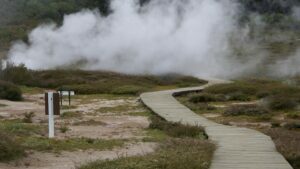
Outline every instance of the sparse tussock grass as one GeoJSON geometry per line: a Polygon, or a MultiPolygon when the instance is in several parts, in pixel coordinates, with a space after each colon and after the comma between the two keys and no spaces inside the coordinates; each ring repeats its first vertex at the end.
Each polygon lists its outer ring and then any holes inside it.
{"type": "Polygon", "coordinates": [[[32,123],[32,119],[35,115],[35,113],[33,112],[26,112],[24,115],[23,122],[26,123],[32,123]]]}
{"type": "Polygon", "coordinates": [[[14,160],[21,157],[25,155],[25,152],[23,147],[16,141],[15,140],[14,136],[12,136],[6,132],[0,130],[0,162],[6,162],[12,160],[14,160]]]}
{"type": "Polygon", "coordinates": [[[64,119],[71,118],[77,118],[82,117],[82,112],[77,111],[73,112],[71,111],[67,111],[69,112],[65,112],[60,115],[61,118],[66,118],[64,119]]]}
{"type": "Polygon", "coordinates": [[[189,138],[190,139],[172,139],[165,141],[159,149],[154,153],[142,156],[132,157],[122,157],[116,160],[108,161],[97,161],[81,166],[80,169],[117,169],[115,168],[122,169],[208,169],[209,167],[213,152],[215,148],[213,144],[206,140],[193,139],[189,138]]]}
{"type": "Polygon", "coordinates": [[[271,96],[267,98],[267,102],[270,109],[275,110],[290,110],[295,109],[298,105],[299,103],[295,100],[297,99],[290,97],[292,96],[278,95],[274,95],[276,96],[271,96]]]}
{"type": "Polygon", "coordinates": [[[207,93],[199,93],[201,94],[196,94],[189,96],[189,101],[193,103],[208,102],[212,102],[223,101],[225,100],[225,96],[223,95],[218,95],[207,93]]]}
{"type": "Polygon", "coordinates": [[[22,136],[43,135],[46,131],[46,129],[44,126],[31,124],[26,123],[22,123],[24,122],[20,120],[6,120],[0,122],[0,130],[5,131],[3,132],[9,133],[13,135],[22,136]]]}
{"type": "Polygon", "coordinates": [[[224,113],[222,113],[226,116],[239,116],[243,115],[250,116],[257,116],[266,115],[270,113],[271,112],[267,109],[261,106],[259,106],[255,104],[251,104],[249,105],[233,105],[226,109],[224,113]]]}
{"type": "Polygon", "coordinates": [[[283,83],[279,81],[266,80],[256,79],[243,79],[245,80],[240,80],[233,83],[227,84],[222,84],[211,86],[204,90],[204,92],[214,94],[222,94],[226,96],[227,100],[240,101],[249,101],[255,99],[264,99],[268,102],[268,107],[273,110],[282,110],[295,109],[299,105],[300,101],[300,87],[288,85],[283,83]]]}
{"type": "Polygon", "coordinates": [[[201,138],[205,138],[207,137],[205,133],[203,128],[199,126],[184,125],[180,123],[176,123],[168,122],[164,120],[157,116],[154,116],[154,114],[151,118],[151,122],[149,126],[150,129],[156,129],[164,131],[166,134],[172,137],[182,138],[182,137],[201,138]]]}
{"type": "Polygon", "coordinates": [[[280,153],[282,153],[289,162],[293,167],[295,169],[300,169],[300,143],[299,145],[300,139],[300,132],[298,131],[294,131],[288,130],[281,128],[273,128],[269,130],[266,133],[271,136],[274,141],[277,148],[280,153]]]}

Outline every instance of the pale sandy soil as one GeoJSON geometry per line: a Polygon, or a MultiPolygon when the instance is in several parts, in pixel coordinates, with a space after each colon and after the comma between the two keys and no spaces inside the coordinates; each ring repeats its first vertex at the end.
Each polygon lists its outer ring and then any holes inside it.
{"type": "MultiPolygon", "coordinates": [[[[71,109],[61,111],[63,112],[78,112],[82,115],[69,118],[55,117],[56,135],[56,139],[64,139],[80,137],[106,139],[132,139],[136,140],[145,136],[145,130],[149,124],[148,116],[133,116],[128,114],[128,112],[141,112],[146,111],[139,105],[138,98],[122,98],[118,99],[94,98],[87,97],[82,97],[72,100],[72,105],[76,105],[71,109]],[[102,112],[98,109],[110,107],[114,108],[118,106],[125,106],[124,110],[120,110],[111,112],[102,112]],[[61,133],[58,128],[61,126],[67,126],[69,130],[65,133],[61,133]],[[80,123],[91,120],[98,122],[92,125],[80,123]],[[130,109],[126,110],[127,105],[130,109]]],[[[91,150],[87,151],[65,152],[61,152],[60,154],[40,152],[31,152],[27,157],[9,164],[0,163],[0,169],[21,169],[25,168],[32,169],[75,169],[75,167],[86,162],[101,159],[113,159],[122,156],[127,156],[140,155],[154,151],[155,145],[154,143],[131,143],[129,145],[109,151],[97,151],[91,150]]],[[[47,125],[47,121],[48,117],[44,114],[44,102],[43,95],[25,95],[25,101],[19,102],[13,102],[4,100],[0,100],[0,104],[7,105],[0,107],[0,118],[5,119],[20,119],[24,118],[24,113],[29,112],[35,112],[33,123],[41,125],[47,125]]]]}

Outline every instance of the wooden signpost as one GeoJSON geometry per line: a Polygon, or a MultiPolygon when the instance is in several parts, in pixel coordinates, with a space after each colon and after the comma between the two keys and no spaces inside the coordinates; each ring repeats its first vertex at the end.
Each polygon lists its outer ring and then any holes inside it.
{"type": "Polygon", "coordinates": [[[54,115],[60,115],[60,106],[59,102],[60,98],[59,97],[59,93],[49,92],[47,93],[45,93],[45,114],[48,115],[49,122],[49,138],[54,138],[54,115]]]}
{"type": "Polygon", "coordinates": [[[63,96],[68,96],[69,106],[71,106],[71,96],[74,96],[75,94],[75,92],[73,91],[59,91],[60,96],[61,106],[63,106],[63,96]]]}

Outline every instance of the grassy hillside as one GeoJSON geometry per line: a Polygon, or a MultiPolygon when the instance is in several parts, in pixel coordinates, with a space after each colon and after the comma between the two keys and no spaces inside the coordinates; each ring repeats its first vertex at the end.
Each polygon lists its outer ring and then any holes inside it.
{"type": "Polygon", "coordinates": [[[16,66],[9,66],[6,70],[1,72],[0,75],[0,80],[8,81],[20,85],[34,87],[58,89],[62,89],[75,90],[76,93],[83,94],[98,94],[102,93],[111,94],[128,94],[135,95],[146,91],[180,87],[184,87],[201,85],[206,82],[193,77],[188,76],[184,76],[175,74],[170,74],[157,76],[149,75],[133,75],[121,74],[112,72],[100,71],[67,70],[53,70],[37,71],[29,70],[23,66],[14,67],[16,66]]]}

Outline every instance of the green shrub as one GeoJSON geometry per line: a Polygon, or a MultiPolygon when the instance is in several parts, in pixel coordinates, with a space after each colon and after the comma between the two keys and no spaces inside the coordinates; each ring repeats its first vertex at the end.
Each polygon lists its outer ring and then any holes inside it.
{"type": "Polygon", "coordinates": [[[267,97],[271,95],[269,92],[265,91],[261,91],[257,93],[256,96],[256,97],[260,99],[263,98],[267,97]]]}
{"type": "Polygon", "coordinates": [[[251,99],[249,95],[244,94],[240,92],[234,92],[236,93],[229,94],[227,100],[232,101],[250,101],[251,99]]]}
{"type": "Polygon", "coordinates": [[[225,99],[226,98],[222,95],[217,95],[206,93],[200,93],[202,94],[198,94],[192,95],[189,99],[189,101],[193,103],[207,102],[211,102],[224,101],[225,99]]]}
{"type": "Polygon", "coordinates": [[[24,149],[23,148],[20,144],[16,142],[14,137],[1,130],[0,131],[0,162],[4,162],[16,159],[25,155],[24,149]]]}
{"type": "Polygon", "coordinates": [[[238,116],[242,115],[253,116],[258,116],[265,115],[269,114],[269,111],[265,108],[264,107],[253,104],[249,105],[235,105],[231,106],[225,110],[224,115],[227,116],[238,116]]]}
{"type": "Polygon", "coordinates": [[[9,81],[16,84],[25,85],[29,84],[31,80],[32,81],[33,80],[31,72],[23,65],[16,66],[12,65],[8,65],[7,68],[2,71],[0,75],[0,79],[7,81],[9,81]]]}
{"type": "Polygon", "coordinates": [[[284,123],[283,127],[290,130],[296,129],[300,129],[300,122],[289,122],[285,124],[284,123]]]}
{"type": "Polygon", "coordinates": [[[0,82],[0,97],[1,99],[5,99],[14,101],[18,101],[22,100],[22,93],[20,88],[13,84],[9,82],[1,81],[0,82]]]}
{"type": "Polygon", "coordinates": [[[147,89],[139,86],[131,85],[124,85],[126,86],[121,86],[116,88],[112,90],[112,94],[119,94],[124,95],[122,94],[129,95],[137,95],[143,92],[147,91],[147,89]]]}
{"type": "Polygon", "coordinates": [[[61,125],[59,129],[61,133],[65,133],[70,130],[67,126],[63,125],[62,126],[61,125]]]}
{"type": "Polygon", "coordinates": [[[277,96],[272,96],[268,98],[268,105],[270,109],[275,110],[288,110],[295,109],[298,105],[297,101],[293,98],[289,97],[291,96],[281,95],[275,95],[277,96]]]}
{"type": "Polygon", "coordinates": [[[35,115],[35,113],[33,112],[28,112],[30,113],[25,113],[24,115],[23,122],[26,123],[32,123],[32,119],[35,115]]]}
{"type": "Polygon", "coordinates": [[[151,122],[149,126],[150,129],[156,129],[164,131],[168,135],[172,137],[179,137],[177,138],[186,137],[193,137],[191,138],[200,137],[207,137],[205,133],[203,128],[198,126],[184,125],[180,123],[174,123],[168,122],[156,116],[152,116],[151,118],[151,122]]]}
{"type": "Polygon", "coordinates": [[[235,93],[242,93],[246,95],[251,95],[255,94],[258,90],[255,86],[250,83],[244,82],[234,82],[236,83],[222,84],[214,85],[209,87],[204,90],[204,92],[216,94],[223,94],[225,95],[235,93]]]}
{"type": "Polygon", "coordinates": [[[272,128],[276,128],[281,126],[280,122],[271,122],[271,126],[272,128]]]}
{"type": "Polygon", "coordinates": [[[290,112],[286,114],[286,117],[293,119],[296,119],[300,118],[300,112],[290,112]]]}

